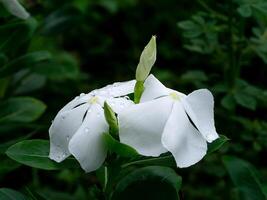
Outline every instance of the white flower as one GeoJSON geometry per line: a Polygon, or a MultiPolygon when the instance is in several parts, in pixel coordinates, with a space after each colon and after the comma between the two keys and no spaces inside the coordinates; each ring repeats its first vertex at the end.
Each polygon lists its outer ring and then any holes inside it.
{"type": "Polygon", "coordinates": [[[142,103],[133,105],[124,110],[118,115],[119,127],[119,133],[120,141],[135,148],[141,155],[150,156],[158,156],[163,153],[170,151],[174,157],[178,167],[187,167],[196,163],[202,159],[206,153],[207,149],[207,141],[211,142],[219,137],[215,129],[214,122],[214,116],[213,111],[214,103],[212,94],[206,89],[197,90],[187,95],[181,93],[167,88],[152,75],[150,75],[147,79],[144,84],[145,89],[140,101],[142,103]],[[189,121],[191,120],[194,124],[194,125],[189,121]]]}
{"type": "Polygon", "coordinates": [[[108,103],[115,113],[118,113],[126,107],[134,103],[125,97],[121,97],[133,92],[134,90],[135,81],[128,81],[130,82],[115,83],[98,90],[95,90],[87,94],[81,94],[60,110],[54,120],[49,130],[50,140],[50,152],[49,157],[59,163],[72,154],[79,162],[84,170],[88,172],[92,171],[100,167],[106,158],[107,150],[101,135],[105,132],[108,132],[109,128],[104,115],[103,105],[105,101],[108,103]]]}
{"type": "Polygon", "coordinates": [[[6,9],[12,14],[19,18],[23,19],[27,19],[30,15],[17,0],[0,0],[0,2],[2,2],[6,9]]]}

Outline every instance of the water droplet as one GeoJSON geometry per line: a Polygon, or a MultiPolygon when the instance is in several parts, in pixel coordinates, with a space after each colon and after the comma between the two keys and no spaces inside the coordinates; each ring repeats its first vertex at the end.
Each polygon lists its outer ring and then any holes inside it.
{"type": "Polygon", "coordinates": [[[55,122],[53,121],[55,120],[51,120],[51,123],[55,122]]]}
{"type": "Polygon", "coordinates": [[[58,160],[61,160],[61,156],[59,154],[57,157],[58,160]]]}
{"type": "Polygon", "coordinates": [[[127,96],[123,97],[127,100],[129,100],[131,99],[127,96]]]}
{"type": "Polygon", "coordinates": [[[67,142],[70,138],[68,134],[66,138],[67,140],[67,142]]]}
{"type": "Polygon", "coordinates": [[[63,120],[67,117],[64,115],[62,115],[61,118],[63,120]]]}
{"type": "Polygon", "coordinates": [[[84,130],[85,133],[88,133],[89,132],[89,128],[86,127],[84,130]]]}
{"type": "Polygon", "coordinates": [[[87,113],[91,113],[91,109],[88,109],[87,113]]]}
{"type": "Polygon", "coordinates": [[[85,93],[81,93],[80,96],[81,97],[85,95],[85,93]]]}

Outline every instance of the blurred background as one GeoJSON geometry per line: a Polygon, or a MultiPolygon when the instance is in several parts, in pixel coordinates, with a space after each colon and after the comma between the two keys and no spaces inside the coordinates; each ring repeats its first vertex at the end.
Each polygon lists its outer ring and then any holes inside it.
{"type": "Polygon", "coordinates": [[[189,168],[175,170],[184,178],[180,196],[184,200],[263,199],[251,192],[260,184],[261,192],[266,193],[267,189],[267,113],[267,28],[267,3],[263,0],[224,0],[220,1],[202,0],[163,0],[67,0],[23,0],[22,4],[32,16],[26,20],[20,20],[9,14],[0,4],[0,166],[0,186],[12,188],[27,193],[34,191],[48,199],[98,199],[98,183],[94,173],[85,174],[79,169],[55,171],[45,171],[23,166],[8,158],[5,154],[6,149],[13,144],[25,139],[34,138],[48,139],[48,128],[59,109],[76,96],[117,81],[133,80],[140,54],[152,35],[156,35],[158,48],[156,63],[152,70],[153,74],[167,86],[187,94],[199,88],[207,88],[213,92],[215,99],[215,120],[218,133],[225,135],[231,140],[217,152],[209,155],[199,163],[189,168]],[[229,168],[222,160],[223,155],[230,155],[250,168],[246,172],[239,174],[238,178],[233,177],[229,168]],[[245,188],[245,197],[241,199],[238,193],[239,182],[246,181],[246,176],[252,176],[254,181],[249,188],[245,188]]]}

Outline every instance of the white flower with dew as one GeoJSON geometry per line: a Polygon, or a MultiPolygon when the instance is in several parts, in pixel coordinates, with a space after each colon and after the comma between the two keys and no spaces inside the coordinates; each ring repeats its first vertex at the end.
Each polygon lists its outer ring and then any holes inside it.
{"type": "Polygon", "coordinates": [[[107,149],[103,140],[102,136],[104,132],[108,132],[109,128],[105,118],[103,106],[105,101],[108,103],[115,113],[118,113],[134,103],[127,97],[122,97],[133,92],[134,90],[135,80],[132,81],[124,82],[119,82],[91,92],[87,94],[81,94],[61,109],[55,117],[49,130],[50,142],[50,152],[49,157],[57,162],[61,162],[69,156],[72,155],[78,160],[82,168],[87,172],[93,171],[102,165],[107,155],[107,149]]]}
{"type": "Polygon", "coordinates": [[[207,151],[207,142],[211,142],[218,138],[214,123],[214,102],[213,97],[210,91],[206,89],[202,89],[194,91],[188,95],[176,91],[171,89],[167,88],[151,74],[144,83],[144,90],[139,104],[135,104],[120,112],[118,116],[120,141],[136,149],[141,155],[150,156],[158,156],[163,153],[170,151],[174,157],[178,167],[188,167],[200,161],[205,155],[207,151]]]}

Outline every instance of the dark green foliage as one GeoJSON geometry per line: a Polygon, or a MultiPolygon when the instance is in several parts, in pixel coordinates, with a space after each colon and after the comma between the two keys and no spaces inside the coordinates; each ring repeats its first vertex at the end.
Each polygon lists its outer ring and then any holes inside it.
{"type": "Polygon", "coordinates": [[[145,198],[144,191],[154,196],[153,198],[177,199],[178,191],[180,199],[193,200],[197,199],[214,200],[223,200],[264,199],[267,192],[267,165],[265,157],[267,148],[267,66],[267,5],[265,0],[224,0],[220,1],[202,0],[168,0],[164,1],[146,0],[141,1],[133,0],[75,0],[63,1],[55,0],[37,1],[22,1],[32,17],[26,20],[20,20],[11,15],[0,5],[0,177],[0,185],[5,188],[0,188],[0,199],[31,199],[60,200],[77,199],[81,200],[110,198],[113,194],[113,199],[145,198]],[[48,159],[49,143],[48,128],[59,109],[75,96],[82,92],[86,93],[94,89],[113,82],[133,79],[140,55],[151,35],[157,35],[157,60],[152,71],[167,86],[187,94],[196,89],[207,88],[213,92],[215,100],[215,124],[221,138],[208,145],[208,154],[201,162],[187,169],[177,169],[173,156],[166,154],[156,158],[139,156],[132,148],[118,142],[116,135],[105,134],[104,137],[110,154],[103,167],[96,173],[85,174],[72,156],[60,165],[48,159]],[[181,180],[183,176],[183,184],[180,189],[181,180]],[[13,188],[19,192],[6,188],[13,188]],[[221,157],[225,154],[231,156],[221,157]]]}

